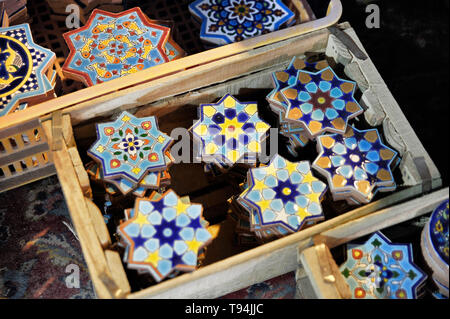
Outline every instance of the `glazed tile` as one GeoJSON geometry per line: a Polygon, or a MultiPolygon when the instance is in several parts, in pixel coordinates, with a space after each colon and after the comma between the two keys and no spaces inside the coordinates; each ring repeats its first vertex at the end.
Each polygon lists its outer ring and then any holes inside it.
{"type": "Polygon", "coordinates": [[[212,237],[202,221],[202,204],[193,204],[179,197],[172,189],[163,194],[156,194],[156,198],[150,199],[137,199],[134,208],[135,214],[119,226],[118,231],[125,241],[129,252],[124,256],[129,268],[148,271],[156,281],[161,281],[175,271],[192,271],[196,269],[199,251],[210,242],[212,237]]]}
{"type": "Polygon", "coordinates": [[[201,21],[201,27],[200,38],[212,44],[221,45],[232,43],[277,30],[292,19],[294,15],[283,3],[281,0],[197,0],[189,5],[189,9],[192,15],[201,21]]]}
{"type": "Polygon", "coordinates": [[[340,266],[340,270],[350,287],[353,298],[359,299],[363,298],[368,299],[416,299],[420,286],[424,283],[426,276],[413,262],[412,246],[409,244],[393,244],[381,232],[376,232],[363,244],[349,244],[347,250],[347,259],[345,263],[340,266]]]}
{"type": "Polygon", "coordinates": [[[176,60],[186,56],[186,52],[170,37],[166,44],[165,45],[165,53],[169,60],[170,61],[176,60]]]}
{"type": "Polygon", "coordinates": [[[277,229],[282,233],[296,232],[302,228],[307,222],[320,220],[324,218],[321,205],[322,198],[327,189],[326,185],[312,175],[309,162],[305,161],[297,163],[293,163],[286,160],[277,154],[266,167],[255,168],[250,170],[248,179],[249,187],[239,197],[238,202],[252,214],[254,219],[251,226],[260,225],[261,228],[267,226],[273,229],[277,229]]]}
{"type": "Polygon", "coordinates": [[[114,122],[96,124],[97,136],[97,141],[92,145],[88,151],[88,155],[101,164],[103,178],[107,180],[111,180],[123,178],[135,183],[139,182],[150,172],[166,170],[167,166],[165,152],[174,140],[159,130],[155,117],[137,118],[127,112],[123,112],[114,122]]]}
{"type": "Polygon", "coordinates": [[[257,104],[254,102],[240,102],[232,96],[227,94],[217,104],[202,104],[199,109],[199,115],[200,119],[195,123],[191,129],[194,139],[198,147],[198,157],[206,163],[213,163],[226,168],[232,166],[236,163],[256,163],[256,158],[260,153],[262,149],[262,144],[266,137],[270,126],[264,122],[258,117],[257,104]]]}
{"type": "Polygon", "coordinates": [[[287,102],[288,106],[284,120],[303,126],[307,135],[314,138],[323,133],[328,132],[344,134],[349,120],[363,113],[363,109],[353,96],[356,86],[355,82],[339,79],[330,66],[315,73],[302,70],[298,70],[298,75],[294,83],[280,91],[287,102]]]}
{"type": "Polygon", "coordinates": [[[446,264],[448,269],[449,253],[449,202],[448,200],[441,203],[433,212],[430,219],[429,228],[429,237],[430,237],[433,249],[436,251],[442,261],[446,264]]]}
{"type": "Polygon", "coordinates": [[[68,32],[63,35],[70,50],[70,54],[63,66],[63,72],[76,77],[89,86],[111,80],[170,61],[165,52],[169,38],[170,28],[151,23],[138,7],[117,14],[95,9],[86,24],[81,28],[68,32]]]}
{"type": "Polygon", "coordinates": [[[366,203],[372,200],[377,191],[386,191],[395,189],[395,181],[392,173],[391,166],[397,156],[397,152],[383,144],[377,129],[359,130],[349,125],[345,135],[338,134],[322,135],[317,138],[317,148],[319,155],[311,166],[328,179],[330,190],[337,199],[339,194],[351,194],[357,200],[366,203]]]}
{"type": "Polygon", "coordinates": [[[52,67],[55,60],[55,54],[49,50],[42,47],[34,43],[30,28],[28,24],[23,24],[0,29],[0,59],[1,63],[0,72],[0,117],[14,111],[22,102],[20,101],[42,100],[47,99],[47,94],[53,87],[46,76],[45,72],[52,67]]]}

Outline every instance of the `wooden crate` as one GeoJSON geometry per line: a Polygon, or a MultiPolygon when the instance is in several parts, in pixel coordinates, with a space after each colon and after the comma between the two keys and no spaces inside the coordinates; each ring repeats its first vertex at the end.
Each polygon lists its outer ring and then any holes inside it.
{"type": "MultiPolygon", "coordinates": [[[[51,154],[82,248],[97,293],[100,298],[122,297],[131,298],[213,298],[286,273],[297,269],[297,249],[309,247],[320,239],[329,246],[351,237],[356,225],[364,225],[364,229],[373,231],[406,218],[412,218],[408,212],[396,218],[396,208],[391,206],[440,188],[442,183],[439,172],[414,132],[348,23],[343,23],[337,29],[324,29],[297,36],[164,77],[164,79],[152,81],[67,107],[55,114],[41,117],[51,150],[51,154]],[[158,116],[161,129],[167,132],[172,127],[188,122],[196,117],[196,108],[199,104],[215,101],[226,93],[237,95],[253,90],[272,88],[271,72],[287,67],[293,56],[302,56],[311,51],[325,53],[343,65],[346,75],[357,82],[362,94],[362,103],[366,109],[365,119],[369,125],[381,127],[386,140],[399,151],[402,160],[398,168],[400,183],[397,191],[388,195],[377,195],[375,202],[345,212],[331,219],[267,244],[241,252],[231,246],[232,226],[226,222],[211,225],[210,230],[216,240],[208,250],[205,264],[197,270],[132,293],[124,267],[117,252],[112,249],[110,236],[106,230],[99,208],[92,204],[90,185],[80,157],[95,139],[95,122],[111,119],[123,110],[127,110],[139,117],[153,115],[158,116]]],[[[216,200],[220,192],[213,190],[202,198],[196,190],[191,193],[201,202],[210,210],[218,210],[226,204],[216,200]]],[[[191,187],[201,189],[202,178],[192,179],[191,187]]],[[[184,169],[180,163],[180,168],[188,174],[193,171],[184,169]]]]}
{"type": "MultiPolygon", "coordinates": [[[[330,0],[327,16],[322,18],[303,23],[281,30],[239,42],[208,50],[144,70],[139,73],[120,78],[92,87],[79,90],[79,84],[64,78],[59,71],[62,82],[62,93],[74,90],[73,92],[31,107],[16,113],[9,114],[0,118],[0,132],[12,129],[30,121],[36,120],[59,110],[71,108],[84,109],[95,109],[99,106],[114,103],[114,108],[122,107],[128,108],[144,104],[136,101],[129,104],[123,98],[129,95],[129,90],[144,88],[154,88],[159,84],[165,83],[163,78],[174,74],[181,73],[188,69],[192,70],[199,68],[203,71],[210,63],[212,68],[223,59],[229,59],[241,53],[251,52],[255,49],[287,39],[293,39],[303,34],[316,30],[323,29],[338,22],[342,12],[342,6],[339,0],[330,0]],[[125,104],[120,107],[117,103],[125,104]]],[[[42,0],[38,0],[33,5],[33,12],[40,14],[35,23],[34,37],[42,42],[37,44],[48,45],[58,52],[66,52],[61,36],[55,35],[54,30],[64,30],[64,21],[55,21],[56,16],[49,13],[49,9],[42,0]],[[41,32],[41,35],[35,34],[41,32]]],[[[295,11],[299,22],[312,19],[310,11],[304,7],[301,0],[289,0],[289,7],[295,11]]],[[[17,176],[13,174],[7,188],[0,186],[0,192],[9,189],[20,186],[27,182],[23,175],[15,184],[13,180],[17,176]]],[[[0,153],[0,159],[10,156],[9,148],[0,153]]],[[[39,175],[35,173],[28,183],[38,179],[39,175]]],[[[203,81],[194,88],[199,88],[209,84],[203,81]]],[[[59,55],[58,62],[63,64],[63,58],[59,55]]],[[[74,125],[78,120],[72,114],[74,125]]],[[[49,174],[41,174],[41,178],[47,177],[49,174]]],[[[182,93],[184,84],[179,86],[182,93]]],[[[86,119],[93,118],[89,114],[86,119]]],[[[5,175],[0,177],[0,184],[2,179],[5,175]]],[[[147,103],[152,101],[150,97],[147,103]]]]}

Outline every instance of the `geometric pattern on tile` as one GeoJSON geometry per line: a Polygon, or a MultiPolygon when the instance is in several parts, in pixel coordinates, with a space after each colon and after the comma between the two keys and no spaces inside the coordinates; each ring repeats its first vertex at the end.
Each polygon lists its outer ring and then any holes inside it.
{"type": "Polygon", "coordinates": [[[285,23],[294,18],[294,14],[285,6],[281,0],[198,0],[188,5],[192,15],[201,21],[201,27],[200,38],[205,41],[218,45],[222,45],[244,40],[245,39],[278,30],[285,23]]]}
{"type": "Polygon", "coordinates": [[[202,205],[187,202],[181,198],[171,189],[155,200],[150,200],[146,198],[140,198],[136,199],[134,210],[134,216],[119,226],[118,231],[128,246],[127,253],[125,257],[129,268],[149,272],[156,281],[161,281],[175,271],[191,271],[196,270],[198,254],[210,241],[212,237],[206,228],[202,215],[202,205]]]}
{"type": "Polygon", "coordinates": [[[352,293],[352,297],[356,299],[416,299],[419,288],[424,282],[427,276],[413,263],[412,244],[394,244],[381,233],[376,231],[364,244],[349,244],[347,248],[347,259],[345,263],[340,266],[340,270],[349,286],[352,293]]]}

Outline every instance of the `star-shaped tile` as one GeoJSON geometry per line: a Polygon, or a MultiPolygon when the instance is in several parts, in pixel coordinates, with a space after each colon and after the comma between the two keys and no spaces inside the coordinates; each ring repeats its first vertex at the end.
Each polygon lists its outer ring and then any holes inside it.
{"type": "Polygon", "coordinates": [[[321,205],[322,198],[327,189],[326,185],[312,175],[309,162],[305,161],[297,163],[292,163],[277,154],[271,161],[269,165],[265,167],[250,169],[248,176],[248,189],[238,198],[238,202],[248,208],[252,206],[251,213],[257,212],[257,216],[253,216],[257,221],[252,222],[252,226],[269,226],[275,229],[278,225],[285,229],[283,233],[299,231],[307,222],[320,220],[324,218],[321,205]]]}
{"type": "Polygon", "coordinates": [[[311,166],[327,178],[332,193],[336,201],[340,199],[339,195],[348,196],[354,196],[357,201],[364,203],[370,202],[377,191],[386,191],[395,189],[395,181],[392,173],[391,168],[398,153],[382,143],[381,138],[377,129],[359,130],[349,125],[344,135],[338,134],[324,135],[317,137],[317,148],[319,155],[311,166]]]}
{"type": "Polygon", "coordinates": [[[127,112],[123,112],[114,122],[96,124],[97,134],[97,141],[92,145],[88,151],[88,155],[101,164],[103,178],[109,180],[126,179],[134,183],[140,182],[149,172],[162,171],[166,169],[168,164],[166,160],[165,152],[174,140],[159,130],[155,117],[137,118],[127,112]]]}
{"type": "Polygon", "coordinates": [[[35,44],[28,23],[14,26],[0,29],[0,116],[13,112],[26,100],[29,105],[38,103],[53,97],[49,94],[53,91],[54,86],[46,73],[52,67],[55,60],[55,54],[49,50],[35,44]]]}
{"type": "Polygon", "coordinates": [[[282,26],[294,18],[294,14],[285,6],[281,0],[197,0],[189,5],[189,9],[192,15],[201,21],[201,31],[200,35],[201,39],[210,43],[218,45],[228,44],[277,30],[282,26]]]}
{"type": "Polygon", "coordinates": [[[349,120],[363,113],[363,109],[355,99],[353,95],[355,90],[356,85],[353,81],[340,80],[331,68],[328,67],[318,72],[314,73],[302,70],[299,71],[296,81],[288,87],[281,90],[281,93],[288,103],[288,108],[284,119],[293,123],[302,125],[309,136],[314,138],[323,133],[328,132],[344,134],[349,120]]]}
{"type": "Polygon", "coordinates": [[[288,106],[288,104],[281,93],[282,90],[288,87],[296,82],[300,70],[306,70],[317,71],[328,67],[327,61],[318,59],[318,61],[310,62],[306,59],[294,57],[290,63],[286,70],[274,72],[272,77],[274,88],[267,96],[266,98],[273,112],[277,115],[279,120],[280,134],[281,134],[289,138],[289,143],[287,146],[288,151],[295,156],[299,156],[295,149],[298,147],[304,147],[309,141],[309,135],[304,132],[305,131],[304,126],[300,123],[293,123],[285,120],[285,116],[288,106]]]}
{"type": "Polygon", "coordinates": [[[202,215],[202,205],[191,203],[187,200],[179,197],[172,189],[162,195],[158,195],[152,199],[136,199],[133,216],[119,226],[118,231],[128,246],[126,258],[129,268],[148,271],[156,281],[161,281],[175,271],[192,271],[196,269],[199,251],[209,243],[212,237],[206,228],[202,215]]]}
{"type": "Polygon", "coordinates": [[[265,139],[270,126],[264,122],[258,117],[257,106],[256,102],[240,102],[232,96],[227,94],[217,104],[204,104],[199,107],[199,115],[200,119],[193,125],[192,130],[194,139],[199,146],[199,158],[207,163],[217,163],[223,166],[231,166],[238,162],[254,163],[262,148],[261,144],[265,139]]]}
{"type": "MultiPolygon", "coordinates": [[[[81,81],[90,86],[134,73],[172,60],[166,54],[166,46],[169,40],[170,29],[150,22],[147,16],[142,11],[138,7],[119,13],[112,13],[95,9],[84,27],[68,32],[63,35],[71,53],[62,67],[63,72],[68,76],[81,81]]],[[[174,46],[169,43],[169,48],[174,46]]]]}
{"type": "Polygon", "coordinates": [[[354,299],[417,299],[418,289],[427,277],[413,262],[412,248],[410,244],[393,244],[381,232],[376,232],[363,244],[349,244],[347,250],[347,259],[345,263],[340,266],[340,270],[349,285],[354,299]]]}

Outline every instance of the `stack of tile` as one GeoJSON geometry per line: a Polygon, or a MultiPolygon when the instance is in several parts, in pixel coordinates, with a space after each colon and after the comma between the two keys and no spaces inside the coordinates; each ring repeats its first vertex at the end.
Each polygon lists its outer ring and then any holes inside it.
{"type": "Polygon", "coordinates": [[[426,262],[432,271],[432,279],[438,288],[439,292],[447,298],[449,297],[449,216],[449,201],[447,200],[439,205],[433,212],[429,220],[422,231],[421,242],[422,253],[426,262]]]}
{"type": "Polygon", "coordinates": [[[236,230],[239,240],[245,241],[244,237],[256,236],[258,242],[263,243],[295,232],[324,219],[321,202],[327,189],[326,185],[312,175],[310,164],[308,161],[293,163],[276,154],[272,159],[269,165],[249,170],[244,192],[238,196],[231,199],[231,210],[230,215],[237,223],[236,230]]]}
{"type": "Polygon", "coordinates": [[[63,36],[70,50],[70,53],[62,68],[63,74],[69,78],[83,82],[87,86],[91,86],[118,78],[130,74],[183,57],[186,53],[172,40],[170,28],[154,23],[137,7],[117,14],[95,9],[86,24],[82,27],[66,33],[63,36]]]}
{"type": "Polygon", "coordinates": [[[201,24],[200,38],[206,43],[210,45],[223,45],[240,41],[277,30],[284,26],[288,26],[294,21],[295,15],[285,6],[281,0],[198,0],[193,2],[189,5],[189,9],[194,18],[201,24]]]}
{"type": "Polygon", "coordinates": [[[126,194],[130,193],[143,198],[148,190],[157,190],[170,184],[170,176],[167,170],[173,161],[169,148],[173,142],[171,138],[159,130],[155,117],[136,118],[128,112],[124,112],[113,122],[96,124],[97,140],[88,151],[88,155],[94,159],[95,163],[88,164],[87,169],[89,175],[96,181],[104,183],[107,191],[111,194],[121,193],[126,194]]]}
{"type": "Polygon", "coordinates": [[[376,232],[363,244],[349,244],[347,250],[347,261],[340,266],[340,270],[349,286],[354,299],[415,299],[419,297],[420,291],[427,277],[413,262],[413,253],[411,244],[393,244],[381,232],[376,232]]]}
{"type": "Polygon", "coordinates": [[[202,104],[198,110],[199,120],[189,129],[192,133],[197,159],[207,164],[205,170],[215,170],[219,172],[227,172],[236,164],[255,166],[263,148],[262,144],[266,139],[270,126],[259,118],[256,102],[241,102],[227,93],[218,103],[212,104],[202,104]]]}
{"type": "Polygon", "coordinates": [[[381,137],[377,129],[359,130],[349,125],[344,135],[338,134],[322,135],[317,138],[317,150],[319,155],[312,165],[319,173],[326,177],[334,200],[345,200],[351,205],[357,205],[369,203],[378,191],[382,192],[391,191],[396,189],[396,184],[391,170],[398,164],[397,152],[383,144],[381,137]]]}
{"type": "Polygon", "coordinates": [[[266,97],[272,109],[279,114],[280,122],[280,129],[283,135],[287,136],[290,141],[290,152],[295,154],[295,148],[303,146],[310,140],[314,140],[318,136],[328,132],[333,133],[344,134],[349,120],[363,113],[363,109],[355,99],[354,94],[356,86],[355,82],[340,79],[335,73],[332,68],[327,65],[326,61],[321,61],[314,63],[308,63],[298,58],[294,58],[288,68],[284,71],[273,73],[275,89],[266,97]]]}
{"type": "Polygon", "coordinates": [[[189,197],[179,197],[172,189],[162,194],[155,192],[147,198],[137,198],[133,209],[125,211],[125,221],[118,228],[118,232],[121,238],[121,245],[125,247],[124,260],[128,268],[137,270],[139,274],[150,274],[154,280],[158,282],[166,278],[171,278],[181,272],[188,272],[196,269],[205,246],[209,244],[212,238],[207,228],[209,223],[202,217],[203,205],[190,203],[189,197]]]}
{"type": "Polygon", "coordinates": [[[309,138],[305,131],[304,126],[300,123],[286,120],[286,112],[288,108],[288,102],[280,91],[296,83],[299,75],[299,71],[303,70],[312,72],[321,70],[329,66],[326,60],[320,60],[313,62],[309,62],[305,59],[298,58],[294,57],[286,70],[274,72],[272,77],[274,88],[268,95],[266,98],[272,111],[278,116],[279,122],[279,129],[280,133],[288,138],[288,143],[287,147],[289,152],[294,156],[298,156],[296,149],[304,146],[309,142],[309,138]]]}
{"type": "Polygon", "coordinates": [[[53,52],[34,43],[30,28],[28,24],[23,24],[5,28],[0,28],[0,60],[2,67],[0,70],[0,117],[55,97],[54,90],[56,79],[56,72],[54,68],[54,64],[56,57],[53,52]]]}

